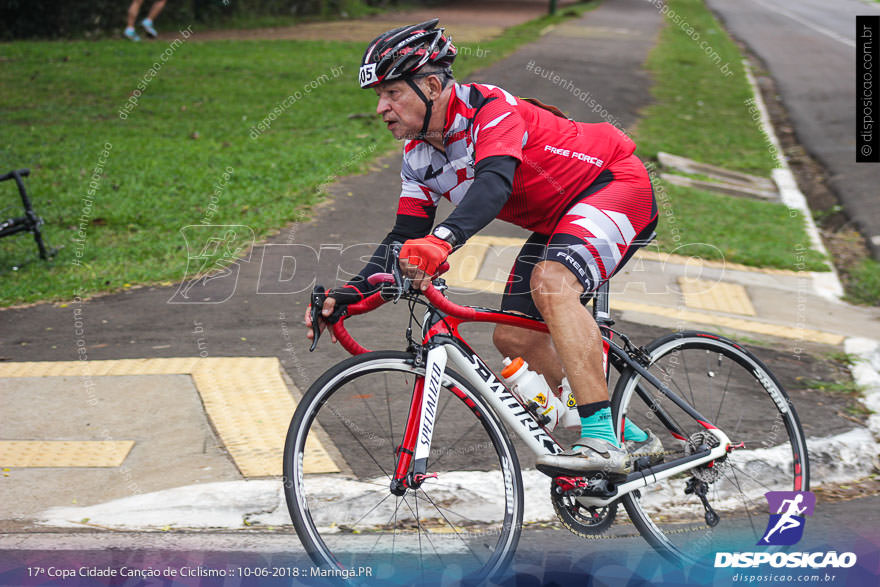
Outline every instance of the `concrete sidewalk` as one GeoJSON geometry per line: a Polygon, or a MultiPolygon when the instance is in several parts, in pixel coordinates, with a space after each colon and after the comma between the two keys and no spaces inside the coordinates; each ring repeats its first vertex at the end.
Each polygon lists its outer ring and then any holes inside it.
{"type": "MultiPolygon", "coordinates": [[[[310,222],[291,226],[241,260],[227,278],[215,280],[193,291],[193,303],[170,303],[176,287],[148,287],[86,301],[1,311],[0,403],[6,411],[0,435],[5,500],[0,509],[0,529],[35,529],[34,520],[53,517],[54,523],[85,528],[126,526],[135,511],[160,511],[165,516],[136,522],[152,528],[200,519],[208,526],[241,527],[247,523],[281,524],[288,520],[279,491],[281,454],[287,423],[302,390],[347,353],[323,339],[318,353],[308,354],[301,322],[313,280],[330,285],[336,274],[321,274],[337,260],[345,267],[356,265],[364,247],[353,247],[343,256],[339,247],[378,241],[392,224],[399,182],[399,153],[380,159],[372,173],[341,180],[329,188],[331,197],[310,222]],[[319,249],[323,244],[321,264],[292,271],[285,261],[305,250],[319,249]]],[[[827,380],[838,375],[823,354],[843,350],[847,337],[876,337],[879,312],[828,301],[813,293],[811,275],[755,270],[661,255],[649,249],[638,256],[614,282],[612,300],[620,328],[641,345],[673,328],[694,327],[736,335],[765,345],[755,351],[792,390],[802,377],[827,380]]],[[[604,119],[581,98],[586,92],[626,129],[636,122],[638,110],[649,102],[649,81],[641,67],[661,25],[663,17],[645,1],[619,0],[550,30],[540,39],[474,77],[523,95],[535,95],[588,122],[604,119]],[[534,74],[534,65],[552,70],[581,91],[534,74]]],[[[454,257],[449,279],[460,303],[497,307],[498,292],[525,231],[495,221],[454,257]]],[[[877,452],[871,433],[846,414],[847,399],[827,393],[799,391],[796,400],[808,437],[850,434],[854,445],[877,452]]],[[[370,348],[403,348],[405,308],[389,307],[351,321],[353,333],[370,348]]],[[[491,329],[467,334],[474,347],[490,360],[501,360],[491,348],[491,329]]],[[[871,460],[850,456],[836,463],[858,476],[870,470],[871,460]]],[[[326,446],[327,459],[313,464],[332,470],[339,451],[326,446]]],[[[546,505],[546,479],[527,501],[546,505]]]]}

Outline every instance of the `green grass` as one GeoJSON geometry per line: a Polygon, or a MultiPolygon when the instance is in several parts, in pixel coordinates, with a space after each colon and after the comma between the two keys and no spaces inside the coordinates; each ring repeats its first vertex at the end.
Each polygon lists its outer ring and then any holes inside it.
{"type": "Polygon", "coordinates": [[[668,7],[694,30],[691,36],[669,17],[661,34],[659,43],[652,52],[646,65],[655,82],[651,92],[656,102],[645,110],[635,132],[640,156],[654,159],[659,150],[734,170],[765,176],[776,166],[775,156],[771,152],[747,102],[753,95],[744,73],[740,51],[701,0],[667,0],[668,7]],[[717,53],[717,58],[706,53],[707,48],[717,53]]]}
{"type": "MultiPolygon", "coordinates": [[[[0,114],[5,122],[0,157],[8,168],[30,167],[33,175],[25,181],[37,212],[45,220],[44,235],[50,245],[63,247],[50,263],[38,261],[33,240],[27,234],[0,240],[0,302],[1,306],[119,290],[135,284],[175,282],[183,277],[187,259],[182,228],[205,220],[216,185],[227,168],[233,169],[227,184],[220,191],[209,223],[250,226],[258,242],[293,220],[306,220],[309,207],[322,198],[319,186],[336,176],[362,171],[376,155],[399,146],[376,117],[348,118],[351,113],[375,112],[375,95],[359,89],[355,75],[363,49],[363,43],[290,41],[182,43],[148,84],[124,121],[118,114],[167,44],[118,42],[22,42],[0,45],[0,114]],[[285,109],[256,140],[250,138],[251,129],[296,91],[303,95],[285,109]],[[90,179],[106,143],[113,145],[89,207],[85,205],[90,179]],[[82,216],[85,246],[76,242],[82,216]],[[304,89],[322,76],[327,76],[307,94],[304,89]]],[[[483,56],[472,51],[455,64],[459,78],[504,56],[523,43],[537,38],[543,28],[567,17],[563,14],[513,27],[497,38],[479,44],[483,56]]],[[[0,184],[0,217],[20,214],[17,194],[11,181],[0,184]]],[[[594,5],[590,4],[564,11],[574,15],[594,5]]]]}
{"type": "MultiPolygon", "coordinates": [[[[0,47],[6,62],[0,73],[4,124],[2,159],[10,165],[32,168],[27,184],[38,213],[46,220],[45,235],[50,244],[66,246],[52,263],[31,263],[14,272],[11,268],[34,255],[35,247],[28,237],[0,240],[0,304],[70,298],[77,287],[86,292],[114,290],[128,284],[179,280],[187,263],[180,228],[204,219],[216,184],[228,166],[233,170],[210,223],[249,225],[260,239],[297,217],[298,211],[318,200],[316,186],[338,173],[350,173],[364,167],[363,160],[344,166],[352,157],[371,148],[385,150],[393,141],[375,118],[347,119],[348,113],[374,110],[374,98],[354,83],[356,65],[362,49],[358,43],[300,42],[184,43],[154,77],[125,121],[117,114],[163,48],[154,45],[107,41],[96,43],[16,43],[0,47]],[[74,242],[91,177],[104,143],[112,145],[86,226],[87,238],[80,266],[75,266],[74,242]],[[291,94],[303,96],[284,111],[258,139],[249,138],[250,129],[291,94]],[[306,95],[304,88],[324,74],[326,81],[306,95]],[[333,78],[333,68],[343,67],[341,76],[333,78]]],[[[2,184],[2,203],[17,204],[11,183],[2,184]]]]}
{"type": "Polygon", "coordinates": [[[784,205],[716,194],[666,183],[661,181],[654,183],[660,214],[660,220],[657,231],[657,245],[665,252],[756,266],[793,270],[828,271],[822,255],[811,249],[800,213],[791,211],[784,205]]]}
{"type": "MultiPolygon", "coordinates": [[[[645,160],[656,159],[657,153],[663,151],[726,168],[767,177],[776,165],[776,159],[750,109],[753,94],[745,75],[739,50],[701,0],[670,0],[666,3],[671,10],[659,39],[646,64],[655,82],[652,88],[653,103],[644,109],[634,134],[638,147],[637,154],[645,160]]],[[[661,201],[661,219],[658,229],[658,244],[666,251],[757,266],[799,270],[828,271],[821,255],[811,250],[801,214],[778,204],[716,194],[658,182],[658,199],[666,198],[666,205],[661,201]]]]}
{"type": "Polygon", "coordinates": [[[851,380],[835,381],[826,381],[810,379],[802,379],[798,381],[806,390],[810,390],[856,396],[863,392],[864,388],[851,380]]]}
{"type": "Polygon", "coordinates": [[[826,358],[832,361],[848,368],[852,367],[859,363],[864,361],[865,359],[855,354],[842,351],[833,351],[825,354],[826,358]]]}
{"type": "Polygon", "coordinates": [[[880,263],[870,258],[865,258],[849,270],[846,280],[847,300],[856,303],[863,304],[876,305],[880,306],[880,263]]]}

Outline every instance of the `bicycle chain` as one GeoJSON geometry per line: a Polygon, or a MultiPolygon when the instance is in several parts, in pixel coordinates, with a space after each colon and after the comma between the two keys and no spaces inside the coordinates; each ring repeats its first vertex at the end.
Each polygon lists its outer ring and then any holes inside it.
{"type": "MultiPolygon", "coordinates": [[[[628,534],[608,534],[610,527],[598,533],[586,533],[568,524],[565,520],[561,519],[557,513],[557,521],[574,534],[582,538],[590,540],[603,540],[623,538],[638,538],[642,536],[640,533],[628,534]]],[[[637,458],[661,456],[684,455],[684,450],[666,450],[646,453],[640,453],[637,458]]],[[[665,534],[682,534],[702,530],[703,526],[697,526],[687,529],[672,530],[664,531],[665,534]]]]}

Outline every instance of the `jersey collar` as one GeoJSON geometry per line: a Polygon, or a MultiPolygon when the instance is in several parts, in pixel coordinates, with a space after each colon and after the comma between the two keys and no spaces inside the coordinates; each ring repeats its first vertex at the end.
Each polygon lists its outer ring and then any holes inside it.
{"type": "Polygon", "coordinates": [[[445,115],[443,134],[444,144],[446,143],[450,133],[450,128],[455,118],[456,105],[457,105],[460,88],[459,83],[454,83],[449,101],[447,105],[447,109],[445,115]]]}

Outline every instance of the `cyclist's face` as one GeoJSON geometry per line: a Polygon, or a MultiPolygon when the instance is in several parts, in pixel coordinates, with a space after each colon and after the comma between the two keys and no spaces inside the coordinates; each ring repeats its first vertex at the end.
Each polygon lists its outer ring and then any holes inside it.
{"type": "Polygon", "coordinates": [[[393,135],[397,139],[409,139],[417,136],[422,127],[425,113],[425,105],[408,84],[403,81],[394,81],[380,84],[374,88],[378,97],[377,112],[382,118],[393,135]]]}

